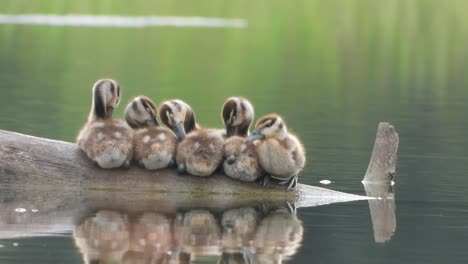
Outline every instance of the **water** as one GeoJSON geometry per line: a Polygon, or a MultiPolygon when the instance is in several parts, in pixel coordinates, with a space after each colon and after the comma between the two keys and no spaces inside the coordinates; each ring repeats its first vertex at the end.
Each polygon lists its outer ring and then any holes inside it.
{"type": "MultiPolygon", "coordinates": [[[[398,174],[395,187],[396,231],[385,244],[375,241],[369,203],[364,201],[298,209],[297,218],[303,229],[300,244],[288,257],[291,263],[421,263],[466,263],[468,204],[466,168],[468,141],[465,136],[468,125],[467,49],[468,21],[462,13],[468,7],[464,1],[389,1],[384,3],[372,1],[297,1],[293,4],[282,1],[205,1],[192,5],[179,1],[160,1],[156,3],[117,1],[81,1],[76,3],[47,0],[34,2],[17,0],[1,2],[0,14],[80,14],[91,15],[203,17],[244,20],[248,27],[238,28],[175,27],[109,28],[1,24],[0,29],[0,129],[73,142],[90,109],[90,87],[100,77],[114,77],[123,87],[123,104],[135,95],[146,94],[158,102],[171,98],[182,98],[192,105],[201,124],[207,127],[221,127],[220,108],[226,97],[237,94],[247,97],[254,103],[257,117],[272,112],[281,113],[289,126],[302,140],[308,153],[307,165],[299,182],[314,185],[325,179],[332,181],[326,188],[357,194],[365,193],[360,181],[367,167],[378,122],[384,120],[393,123],[400,135],[398,174]]],[[[66,213],[55,210],[34,212],[24,204],[2,199],[0,226],[18,221],[18,233],[41,232],[39,236],[0,239],[0,263],[83,263],[83,247],[78,246],[71,232],[101,211],[108,210],[134,224],[143,213],[163,215],[171,221],[194,210],[204,210],[212,215],[221,234],[223,213],[236,208],[184,207],[161,211],[162,204],[133,202],[134,211],[122,206],[90,206],[88,197],[77,203],[74,211],[66,213]],[[51,219],[60,224],[55,232],[44,231],[51,219]],[[28,215],[38,216],[33,223],[28,223],[28,215]],[[16,208],[25,208],[27,212],[15,212],[16,208]]],[[[248,204],[242,206],[258,213],[257,225],[277,209],[248,204]]],[[[62,200],[39,193],[33,198],[52,208],[62,200]]],[[[16,197],[29,191],[2,189],[2,194],[16,193],[16,197]]],[[[216,262],[220,256],[199,258],[200,263],[216,262]]],[[[2,232],[15,230],[9,225],[2,232]]],[[[293,220],[297,216],[285,213],[293,220]]]]}

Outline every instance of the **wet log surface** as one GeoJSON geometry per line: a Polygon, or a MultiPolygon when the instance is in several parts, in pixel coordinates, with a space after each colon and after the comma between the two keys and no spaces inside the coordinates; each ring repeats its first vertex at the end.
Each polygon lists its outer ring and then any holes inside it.
{"type": "MultiPolygon", "coordinates": [[[[107,170],[101,169],[88,160],[75,144],[66,142],[46,139],[0,130],[0,238],[38,235],[56,232],[67,232],[84,217],[97,210],[105,209],[123,211],[130,213],[153,211],[172,213],[193,208],[204,208],[211,211],[222,211],[228,208],[266,204],[270,207],[292,202],[298,207],[307,207],[335,203],[369,199],[369,197],[345,193],[314,186],[299,184],[296,190],[288,192],[277,186],[262,188],[252,183],[238,182],[220,174],[205,178],[177,174],[176,170],[148,171],[138,168],[107,170]],[[25,212],[18,213],[18,209],[25,212]]],[[[379,223],[389,222],[389,228],[378,227],[376,241],[387,241],[395,230],[394,206],[386,204],[379,200],[370,200],[371,218],[379,223]]],[[[372,154],[372,159],[381,159],[376,161],[371,160],[369,164],[380,164],[383,156],[396,161],[396,148],[390,151],[380,149],[395,145],[395,132],[393,127],[381,124],[374,149],[379,153],[394,153],[395,156],[376,155],[372,154]],[[390,129],[394,133],[381,133],[383,129],[390,129]],[[383,136],[388,136],[390,140],[386,144],[383,136]]],[[[389,166],[374,166],[372,170],[374,179],[377,175],[386,176],[389,166]]],[[[373,192],[366,188],[367,194],[371,197],[373,192]]]]}

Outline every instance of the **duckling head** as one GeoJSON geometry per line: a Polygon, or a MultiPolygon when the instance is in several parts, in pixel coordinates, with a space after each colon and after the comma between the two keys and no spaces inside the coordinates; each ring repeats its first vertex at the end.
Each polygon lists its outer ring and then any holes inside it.
{"type": "Polygon", "coordinates": [[[114,108],[118,106],[121,96],[120,87],[116,81],[111,79],[101,79],[96,82],[93,87],[93,97],[92,108],[89,119],[102,119],[111,118],[114,108]]]}
{"type": "Polygon", "coordinates": [[[172,100],[164,102],[161,106],[160,111],[160,118],[163,124],[170,128],[176,135],[180,141],[185,137],[185,135],[198,127],[195,120],[195,115],[193,111],[189,105],[184,102],[180,100],[172,100]]]}
{"type": "Polygon", "coordinates": [[[223,106],[222,113],[222,118],[224,122],[226,129],[226,133],[227,137],[238,135],[236,136],[246,137],[247,135],[254,116],[254,110],[252,105],[247,99],[240,97],[231,97],[226,100],[223,106]]]}
{"type": "Polygon", "coordinates": [[[145,96],[138,96],[133,98],[131,102],[127,105],[124,113],[126,121],[130,127],[135,128],[141,128],[151,126],[155,126],[159,125],[157,118],[157,110],[156,106],[153,101],[149,98],[145,96]]]}
{"type": "Polygon", "coordinates": [[[256,127],[252,134],[245,139],[246,142],[250,142],[258,139],[271,138],[284,139],[287,134],[287,130],[286,125],[280,116],[275,114],[271,114],[263,117],[257,121],[256,127]]]}

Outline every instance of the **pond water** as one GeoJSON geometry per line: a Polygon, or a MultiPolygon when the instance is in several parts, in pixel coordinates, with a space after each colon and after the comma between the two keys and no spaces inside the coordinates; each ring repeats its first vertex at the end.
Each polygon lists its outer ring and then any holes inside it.
{"type": "MultiPolygon", "coordinates": [[[[116,205],[88,206],[86,196],[72,211],[51,210],[35,218],[37,222],[27,222],[33,211],[7,199],[5,194],[28,192],[22,189],[2,189],[0,232],[0,263],[82,263],[93,254],[100,254],[110,263],[149,263],[140,235],[150,234],[147,239],[159,238],[157,249],[151,248],[154,262],[161,261],[156,252],[193,252],[197,263],[242,263],[250,259],[260,263],[465,263],[468,258],[468,197],[467,156],[468,104],[468,17],[463,14],[468,5],[465,1],[346,1],[202,1],[189,5],[184,1],[103,1],[7,0],[0,3],[0,14],[14,20],[0,19],[0,129],[73,142],[88,114],[92,84],[100,77],[112,77],[122,85],[124,105],[135,95],[144,94],[159,102],[171,98],[180,98],[192,105],[200,123],[207,127],[221,127],[220,109],[227,96],[241,95],[250,99],[255,107],[256,117],[273,112],[280,113],[307,148],[307,163],[299,182],[316,186],[323,179],[332,181],[326,188],[357,194],[366,194],[360,182],[366,170],[378,122],[387,121],[394,124],[400,136],[399,156],[394,196],[396,227],[394,234],[387,234],[386,242],[376,241],[368,200],[297,209],[297,214],[287,205],[251,204],[213,209],[210,205],[159,210],[165,205],[139,205],[136,198],[131,210],[116,205]],[[124,25],[60,25],[21,23],[14,17],[21,14],[61,15],[70,14],[90,15],[87,23],[93,24],[97,15],[135,17],[219,18],[224,22],[215,26],[174,22],[178,25],[146,24],[140,27],[128,27],[124,25]],[[253,238],[245,248],[220,250],[215,242],[247,239],[236,232],[242,232],[253,238]],[[176,236],[186,239],[192,248],[175,247],[167,241],[176,236]],[[132,246],[137,249],[127,254],[123,248],[132,246]],[[242,26],[229,26],[233,18],[242,26]],[[196,248],[195,243],[205,243],[205,248],[196,248]],[[236,230],[236,222],[246,229],[236,230]],[[54,230],[46,229],[54,223],[54,230]]],[[[39,192],[34,198],[54,207],[61,199],[39,192]]],[[[187,257],[179,253],[180,259],[165,257],[167,262],[187,262],[187,257]]],[[[117,116],[122,117],[123,105],[117,109],[117,116]]]]}

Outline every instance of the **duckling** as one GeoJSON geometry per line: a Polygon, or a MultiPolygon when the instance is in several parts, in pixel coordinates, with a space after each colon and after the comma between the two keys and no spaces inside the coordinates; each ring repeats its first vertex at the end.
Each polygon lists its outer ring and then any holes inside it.
{"type": "Polygon", "coordinates": [[[219,166],[222,162],[223,146],[224,141],[222,132],[220,130],[200,128],[196,122],[194,113],[190,106],[184,102],[179,100],[173,100],[162,103],[160,114],[161,120],[166,126],[170,127],[181,141],[178,145],[176,153],[176,161],[178,165],[178,169],[180,173],[186,172],[192,175],[204,177],[211,175],[219,166]]]}
{"type": "Polygon", "coordinates": [[[134,160],[136,161],[143,167],[150,170],[155,170],[170,167],[174,162],[175,154],[177,143],[177,137],[170,129],[160,126],[157,119],[157,110],[156,106],[152,100],[145,96],[137,96],[127,106],[125,110],[125,118],[129,126],[136,130],[134,134],[134,138],[133,142],[134,146],[134,160]]]}
{"type": "Polygon", "coordinates": [[[129,249],[131,232],[129,222],[128,215],[114,211],[106,210],[101,210],[88,217],[76,227],[73,232],[73,237],[76,245],[82,254],[85,263],[119,263],[125,253],[129,249]]]}
{"type": "Polygon", "coordinates": [[[264,174],[262,169],[258,161],[258,157],[253,142],[244,142],[244,138],[248,135],[249,129],[254,117],[254,110],[252,105],[247,99],[240,97],[232,97],[227,99],[223,106],[222,117],[225,124],[227,138],[224,143],[223,150],[223,155],[224,159],[223,166],[224,173],[229,177],[243,181],[251,182],[256,180],[264,174]]]}
{"type": "Polygon", "coordinates": [[[96,82],[92,89],[93,93],[92,106],[88,119],[84,126],[79,133],[77,139],[77,143],[82,150],[86,153],[89,158],[98,164],[101,168],[109,168],[126,167],[130,166],[130,161],[133,155],[133,131],[124,121],[112,119],[113,108],[117,107],[120,101],[120,88],[117,82],[111,79],[101,79],[96,82]]]}
{"type": "MultiPolygon", "coordinates": [[[[279,181],[282,185],[287,184],[287,189],[294,189],[297,184],[297,174],[304,168],[305,162],[305,152],[303,147],[298,138],[289,132],[283,119],[279,116],[275,114],[271,114],[261,118],[257,123],[255,129],[252,134],[245,139],[246,142],[251,142],[258,140],[256,144],[256,150],[261,167],[273,178],[279,181]]],[[[266,176],[265,180],[268,180],[268,176],[266,176]]]]}

